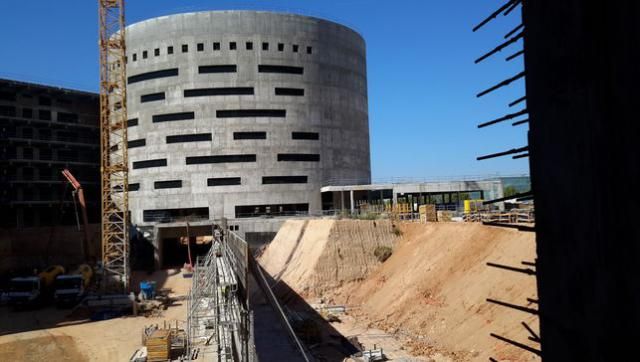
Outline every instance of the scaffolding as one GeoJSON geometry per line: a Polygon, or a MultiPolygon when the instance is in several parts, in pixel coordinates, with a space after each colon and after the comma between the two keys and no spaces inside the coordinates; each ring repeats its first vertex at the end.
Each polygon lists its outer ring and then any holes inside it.
{"type": "Polygon", "coordinates": [[[187,328],[188,333],[187,344],[187,355],[189,359],[205,361],[253,361],[255,353],[250,352],[249,344],[250,336],[247,290],[248,247],[245,241],[230,231],[225,240],[214,240],[210,249],[206,256],[197,258],[194,267],[192,286],[188,305],[187,328]]]}

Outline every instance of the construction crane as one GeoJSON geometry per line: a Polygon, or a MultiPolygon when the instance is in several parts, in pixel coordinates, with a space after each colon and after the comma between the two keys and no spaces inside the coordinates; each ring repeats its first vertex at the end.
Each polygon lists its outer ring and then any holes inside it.
{"type": "Polygon", "coordinates": [[[100,89],[101,172],[101,221],[102,259],[104,271],[104,286],[113,291],[128,291],[130,282],[129,258],[128,205],[128,167],[127,144],[126,54],[125,31],[125,7],[124,0],[99,0],[100,89]]]}
{"type": "MultiPolygon", "coordinates": [[[[81,185],[68,169],[64,169],[62,172],[63,176],[67,179],[74,189],[73,193],[74,201],[74,207],[76,198],[77,198],[79,205],[80,203],[84,235],[82,245],[82,252],[84,256],[86,263],[90,259],[88,243],[89,245],[90,236],[88,228],[88,219],[87,215],[86,202],[83,189],[81,185]]],[[[77,219],[77,214],[76,215],[76,221],[77,219]]]]}

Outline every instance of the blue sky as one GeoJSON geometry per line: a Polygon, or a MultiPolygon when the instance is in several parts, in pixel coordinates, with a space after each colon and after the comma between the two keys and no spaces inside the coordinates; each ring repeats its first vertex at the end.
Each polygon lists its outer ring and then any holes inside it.
{"type": "MultiPolygon", "coordinates": [[[[507,63],[503,58],[522,48],[521,41],[477,65],[472,61],[502,42],[505,34],[521,22],[519,10],[493,21],[475,34],[471,28],[505,1],[485,0],[436,1],[432,0],[284,0],[262,1],[196,0],[127,0],[127,23],[168,14],[201,10],[256,9],[298,13],[329,19],[351,27],[363,35],[367,44],[367,55],[372,173],[374,178],[401,177],[432,177],[466,175],[528,173],[528,159],[513,160],[509,157],[480,161],[475,160],[476,156],[526,145],[526,126],[512,127],[509,122],[478,130],[477,124],[520,109],[522,104],[509,109],[508,103],[524,95],[524,80],[478,99],[476,93],[523,70],[522,58],[507,63]]],[[[0,27],[1,52],[0,63],[0,77],[55,85],[93,91],[98,90],[97,0],[24,0],[0,2],[0,13],[4,14],[0,27]]]]}

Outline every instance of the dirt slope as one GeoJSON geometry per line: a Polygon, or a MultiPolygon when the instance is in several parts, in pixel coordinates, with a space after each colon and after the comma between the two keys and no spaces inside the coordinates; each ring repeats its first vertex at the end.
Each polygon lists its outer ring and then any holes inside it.
{"type": "Polygon", "coordinates": [[[321,297],[326,291],[334,290],[344,284],[361,279],[380,264],[372,253],[377,246],[392,246],[396,237],[392,231],[392,224],[388,221],[360,221],[322,220],[289,220],[285,222],[274,239],[259,258],[260,263],[276,282],[281,280],[304,297],[321,297]]]}
{"type": "MultiPolygon", "coordinates": [[[[327,240],[318,240],[315,245],[299,244],[293,254],[308,256],[292,270],[286,270],[285,264],[271,263],[270,258],[288,252],[284,240],[294,238],[286,235],[287,229],[270,244],[260,261],[271,267],[266,270],[274,275],[281,274],[284,282],[295,281],[290,286],[299,293],[308,297],[321,295],[329,302],[361,307],[352,311],[362,323],[398,334],[411,350],[429,356],[438,356],[437,360],[468,361],[485,361],[492,357],[499,361],[535,361],[540,359],[533,354],[490,337],[489,333],[495,333],[539,349],[539,345],[528,340],[528,333],[520,323],[524,321],[538,332],[537,318],[527,313],[486,302],[486,297],[535,309],[537,305],[527,302],[527,298],[537,299],[535,276],[490,267],[485,264],[491,262],[527,269],[521,261],[535,261],[535,234],[510,229],[463,223],[415,224],[400,225],[404,235],[395,242],[393,255],[384,263],[377,263],[372,254],[374,245],[382,239],[378,233],[380,221],[374,229],[371,221],[337,221],[330,231],[327,240]],[[369,230],[371,234],[354,242],[352,230],[369,230]],[[312,246],[318,250],[323,244],[325,251],[306,252],[306,248],[312,246]]],[[[311,233],[315,225],[310,220],[304,233],[311,233]]]]}

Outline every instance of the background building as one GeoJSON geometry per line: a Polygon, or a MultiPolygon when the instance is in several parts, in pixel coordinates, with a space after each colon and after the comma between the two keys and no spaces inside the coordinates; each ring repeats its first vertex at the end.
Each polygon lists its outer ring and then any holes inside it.
{"type": "Polygon", "coordinates": [[[320,212],[322,208],[320,188],[327,182],[370,182],[370,169],[365,44],[361,36],[349,28],[324,20],[296,15],[249,11],[216,11],[174,15],[152,19],[131,25],[127,29],[130,209],[133,223],[139,225],[186,220],[229,218],[240,219],[262,216],[296,215],[320,212]]]}
{"type": "Polygon", "coordinates": [[[86,190],[90,220],[97,223],[99,212],[99,149],[100,145],[98,120],[99,98],[97,94],[7,80],[0,80],[0,204],[0,224],[7,228],[20,228],[59,225],[76,225],[76,220],[70,186],[60,171],[67,167],[81,183],[86,190]]]}
{"type": "Polygon", "coordinates": [[[0,83],[0,247],[0,271],[30,267],[44,267],[53,263],[71,264],[85,262],[81,245],[85,233],[75,223],[82,224],[79,205],[74,205],[73,188],[63,176],[61,170],[68,168],[83,186],[86,197],[89,222],[89,255],[99,257],[100,178],[99,171],[100,144],[98,118],[99,98],[97,94],[2,79],[0,83]]]}

